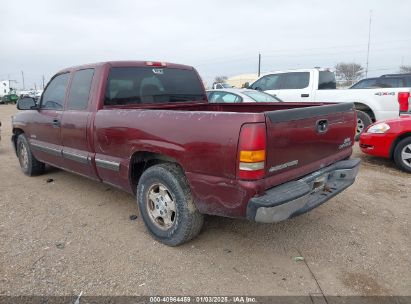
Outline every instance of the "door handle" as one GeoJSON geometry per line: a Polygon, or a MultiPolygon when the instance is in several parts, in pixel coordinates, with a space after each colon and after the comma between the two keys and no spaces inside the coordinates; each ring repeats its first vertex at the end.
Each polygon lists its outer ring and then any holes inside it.
{"type": "Polygon", "coordinates": [[[60,121],[59,119],[53,119],[52,123],[53,127],[57,128],[61,126],[60,121]]]}
{"type": "Polygon", "coordinates": [[[309,97],[309,94],[301,94],[301,97],[309,97]]]}

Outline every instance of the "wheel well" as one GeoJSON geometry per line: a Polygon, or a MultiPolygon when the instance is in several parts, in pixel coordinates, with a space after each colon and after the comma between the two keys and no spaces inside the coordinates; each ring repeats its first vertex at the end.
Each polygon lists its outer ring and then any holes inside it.
{"type": "Polygon", "coordinates": [[[396,147],[399,142],[405,138],[410,137],[411,137],[411,132],[407,132],[407,133],[402,134],[395,139],[391,146],[390,151],[390,158],[393,158],[394,154],[395,147],[396,147]]]}
{"type": "Polygon", "coordinates": [[[24,133],[25,132],[21,129],[17,128],[13,128],[13,132],[12,130],[13,135],[12,139],[13,145],[16,155],[17,155],[17,139],[20,134],[24,133]]]}
{"type": "Polygon", "coordinates": [[[177,160],[169,156],[157,153],[144,151],[140,151],[133,154],[131,158],[129,169],[129,177],[132,188],[134,192],[136,192],[136,188],[138,184],[140,178],[144,171],[150,167],[157,164],[164,163],[174,163],[181,167],[177,160]]]}
{"type": "Polygon", "coordinates": [[[374,112],[372,110],[370,107],[362,103],[356,103],[358,102],[354,103],[356,109],[360,111],[364,112],[369,115],[373,122],[375,122],[376,121],[374,112]]]}

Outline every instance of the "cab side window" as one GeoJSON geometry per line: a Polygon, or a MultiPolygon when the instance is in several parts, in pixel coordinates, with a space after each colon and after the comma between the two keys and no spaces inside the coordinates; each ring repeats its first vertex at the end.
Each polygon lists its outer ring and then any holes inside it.
{"type": "Polygon", "coordinates": [[[54,77],[48,85],[43,94],[41,102],[41,108],[43,109],[58,110],[62,110],[64,105],[64,101],[69,77],[69,73],[64,73],[66,74],[61,74],[54,77]]]}
{"type": "Polygon", "coordinates": [[[255,82],[251,87],[252,89],[264,91],[267,90],[275,90],[280,88],[280,75],[282,74],[272,74],[263,77],[255,82]]]}
{"type": "Polygon", "coordinates": [[[310,74],[309,72],[289,72],[291,73],[286,73],[282,74],[282,79],[283,77],[281,89],[302,89],[308,87],[309,84],[310,74]]]}
{"type": "Polygon", "coordinates": [[[82,110],[87,109],[92,81],[94,73],[94,69],[86,69],[80,70],[75,72],[70,89],[69,94],[67,106],[67,110],[82,110]]]}

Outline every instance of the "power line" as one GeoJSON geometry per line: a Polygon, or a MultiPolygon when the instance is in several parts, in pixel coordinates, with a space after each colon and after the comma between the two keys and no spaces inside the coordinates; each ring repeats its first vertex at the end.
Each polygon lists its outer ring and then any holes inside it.
{"type": "MultiPolygon", "coordinates": [[[[270,50],[264,50],[264,54],[277,53],[303,52],[330,49],[337,49],[357,47],[362,47],[368,45],[365,43],[361,43],[362,44],[339,45],[324,47],[306,48],[302,49],[300,48],[284,49],[270,50]]],[[[411,36],[410,38],[394,40],[381,41],[373,42],[373,45],[384,44],[390,44],[394,43],[399,42],[411,41],[411,36]]],[[[218,61],[222,60],[226,61],[227,57],[216,57],[212,58],[208,58],[204,60],[200,60],[197,65],[202,64],[206,64],[210,62],[218,61]]],[[[255,55],[247,55],[242,52],[238,52],[230,55],[231,59],[240,58],[240,59],[247,58],[253,58],[255,55]]],[[[399,48],[391,45],[389,46],[393,49],[399,48]]],[[[319,52],[314,52],[317,53],[319,52]]]]}

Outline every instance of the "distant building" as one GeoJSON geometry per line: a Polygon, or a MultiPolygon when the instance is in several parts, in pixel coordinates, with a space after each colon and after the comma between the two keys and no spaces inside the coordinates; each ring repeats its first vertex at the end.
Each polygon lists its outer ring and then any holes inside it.
{"type": "Polygon", "coordinates": [[[242,74],[234,76],[231,77],[226,80],[227,83],[237,88],[242,88],[245,83],[247,82],[250,84],[252,84],[256,79],[257,81],[258,77],[257,73],[252,73],[248,74],[242,74]]]}
{"type": "Polygon", "coordinates": [[[0,81],[0,97],[2,97],[9,94],[10,90],[10,81],[8,80],[4,80],[0,81]]]}

